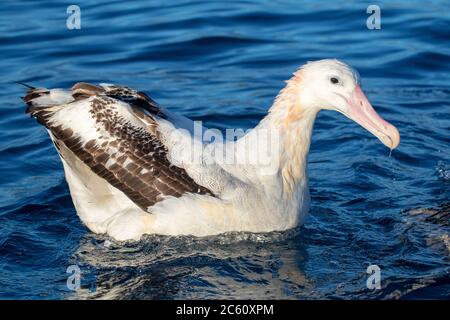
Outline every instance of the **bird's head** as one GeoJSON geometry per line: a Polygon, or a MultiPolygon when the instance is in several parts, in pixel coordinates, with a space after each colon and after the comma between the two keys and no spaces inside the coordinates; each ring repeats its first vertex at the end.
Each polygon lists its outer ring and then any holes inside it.
{"type": "Polygon", "coordinates": [[[396,127],[386,121],[379,116],[370,103],[362,90],[360,86],[358,73],[346,64],[340,61],[332,59],[326,59],[308,63],[299,69],[293,78],[295,82],[301,83],[299,93],[299,104],[305,107],[315,109],[318,111],[324,109],[335,110],[343,114],[363,127],[381,140],[382,143],[391,149],[397,148],[400,140],[400,136],[396,127]]]}

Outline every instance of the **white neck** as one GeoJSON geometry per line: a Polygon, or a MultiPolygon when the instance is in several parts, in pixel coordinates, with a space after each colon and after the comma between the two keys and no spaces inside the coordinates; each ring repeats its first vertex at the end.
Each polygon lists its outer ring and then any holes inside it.
{"type": "MultiPolygon", "coordinates": [[[[247,148],[255,143],[251,142],[261,131],[274,130],[278,133],[279,141],[270,141],[271,146],[274,151],[272,160],[277,162],[277,169],[271,177],[281,181],[281,195],[284,197],[293,197],[298,188],[299,184],[307,184],[307,158],[309,150],[314,122],[317,114],[317,110],[313,108],[305,108],[300,103],[299,95],[301,88],[301,82],[296,75],[291,80],[287,81],[286,87],[280,91],[266,117],[251,131],[239,141],[238,145],[247,148]]],[[[267,182],[269,177],[260,177],[260,181],[267,182]]]]}

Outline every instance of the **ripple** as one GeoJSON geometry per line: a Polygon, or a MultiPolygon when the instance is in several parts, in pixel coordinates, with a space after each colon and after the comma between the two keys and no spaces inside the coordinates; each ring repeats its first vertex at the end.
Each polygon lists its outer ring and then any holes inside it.
{"type": "Polygon", "coordinates": [[[65,8],[49,2],[15,2],[0,8],[5,18],[0,21],[2,50],[0,85],[0,151],[0,278],[1,298],[41,299],[200,299],[204,298],[305,299],[448,299],[450,295],[449,272],[449,150],[448,145],[450,60],[448,24],[447,3],[439,0],[420,7],[417,1],[382,5],[382,30],[368,30],[365,25],[367,17],[364,6],[345,3],[282,1],[260,3],[256,1],[219,2],[180,0],[165,4],[157,2],[130,2],[104,0],[95,2],[78,1],[82,14],[82,30],[67,30],[65,8]],[[93,235],[83,226],[75,212],[59,159],[44,130],[26,115],[20,98],[24,90],[13,81],[25,81],[37,86],[68,87],[78,81],[122,83],[148,92],[162,105],[219,129],[252,127],[262,118],[286,79],[305,61],[330,57],[342,58],[360,71],[365,91],[379,113],[399,128],[403,142],[391,153],[374,137],[341,115],[333,112],[320,112],[315,126],[309,161],[312,209],[305,226],[288,231],[259,234],[235,232],[208,238],[147,236],[139,243],[118,243],[103,235],[93,235]],[[83,273],[81,290],[73,293],[66,288],[67,266],[77,264],[83,273]],[[382,290],[371,291],[366,288],[367,268],[371,264],[379,265],[383,273],[382,290]]]}
{"type": "Polygon", "coordinates": [[[439,178],[443,179],[445,181],[450,181],[450,165],[446,164],[442,161],[439,161],[438,165],[436,168],[436,170],[439,176],[439,178]]]}

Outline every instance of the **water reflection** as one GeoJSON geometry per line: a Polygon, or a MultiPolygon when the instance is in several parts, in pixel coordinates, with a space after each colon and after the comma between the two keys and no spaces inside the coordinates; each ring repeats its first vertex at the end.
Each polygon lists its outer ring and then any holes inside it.
{"type": "Polygon", "coordinates": [[[140,242],[123,244],[117,243],[106,237],[92,238],[92,233],[81,239],[80,246],[73,258],[83,271],[82,289],[70,298],[119,299],[153,299],[198,298],[204,297],[262,299],[295,297],[300,290],[302,294],[313,289],[313,284],[303,270],[302,265],[308,256],[298,229],[286,232],[262,234],[234,233],[209,238],[148,236],[140,242]]]}

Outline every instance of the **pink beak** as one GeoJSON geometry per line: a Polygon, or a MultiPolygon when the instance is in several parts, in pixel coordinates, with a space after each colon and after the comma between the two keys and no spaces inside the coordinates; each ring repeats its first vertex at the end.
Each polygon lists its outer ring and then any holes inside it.
{"type": "Polygon", "coordinates": [[[357,85],[354,90],[351,97],[348,101],[348,108],[345,113],[345,115],[363,127],[374,135],[386,146],[391,149],[395,149],[398,145],[400,141],[400,136],[397,128],[380,117],[374,109],[361,89],[359,85],[357,85]]]}

